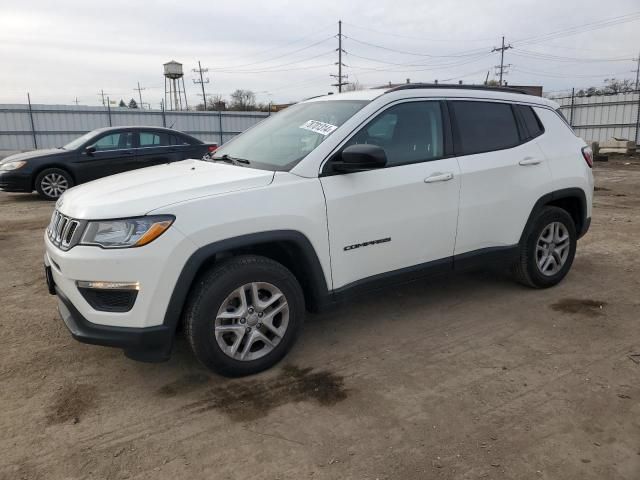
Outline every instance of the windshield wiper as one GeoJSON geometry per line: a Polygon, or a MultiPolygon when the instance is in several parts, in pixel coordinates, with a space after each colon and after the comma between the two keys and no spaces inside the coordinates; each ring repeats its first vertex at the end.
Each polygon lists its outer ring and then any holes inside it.
{"type": "Polygon", "coordinates": [[[245,159],[236,157],[232,157],[227,154],[223,154],[222,156],[216,157],[212,157],[212,159],[210,160],[217,161],[222,161],[227,163],[236,164],[246,164],[246,165],[250,164],[250,161],[245,159]]]}

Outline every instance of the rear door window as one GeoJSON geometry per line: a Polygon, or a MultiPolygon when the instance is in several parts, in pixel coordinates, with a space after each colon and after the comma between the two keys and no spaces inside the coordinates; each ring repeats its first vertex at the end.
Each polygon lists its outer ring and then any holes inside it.
{"type": "Polygon", "coordinates": [[[139,133],[139,147],[143,148],[148,147],[169,146],[169,141],[167,133],[155,132],[148,132],[144,131],[139,133]]]}
{"type": "Polygon", "coordinates": [[[458,134],[460,154],[467,155],[505,149],[513,147],[520,143],[520,138],[516,121],[511,105],[507,103],[471,101],[451,101],[450,103],[454,116],[458,134]]]}

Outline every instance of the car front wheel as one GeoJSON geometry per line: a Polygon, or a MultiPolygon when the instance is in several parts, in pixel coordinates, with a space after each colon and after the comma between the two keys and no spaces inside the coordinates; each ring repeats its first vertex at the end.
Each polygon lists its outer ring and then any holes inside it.
{"type": "Polygon", "coordinates": [[[43,198],[49,200],[57,200],[63,193],[74,185],[73,179],[69,173],[64,170],[56,168],[51,168],[43,171],[37,176],[35,183],[35,187],[39,195],[43,198]]]}
{"type": "Polygon", "coordinates": [[[267,369],[283,358],[293,344],[302,326],[305,308],[302,290],[294,275],[282,265],[265,257],[246,255],[231,258],[214,267],[198,279],[187,306],[184,317],[185,333],[195,355],[206,367],[226,376],[240,376],[252,374],[267,369]]]}

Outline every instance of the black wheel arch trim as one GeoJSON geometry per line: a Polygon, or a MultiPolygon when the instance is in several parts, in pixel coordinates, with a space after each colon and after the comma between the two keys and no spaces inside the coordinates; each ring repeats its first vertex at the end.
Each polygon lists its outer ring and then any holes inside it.
{"type": "Polygon", "coordinates": [[[307,274],[306,283],[311,292],[304,292],[310,295],[312,309],[319,309],[329,296],[329,292],[324,271],[316,252],[309,239],[303,233],[293,230],[275,230],[243,235],[215,242],[201,247],[192,254],[183,267],[177,281],[166,310],[163,324],[175,331],[180,321],[185,304],[194,281],[201,270],[206,265],[219,254],[239,249],[275,243],[286,243],[295,245],[301,254],[300,260],[303,264],[303,269],[307,274]]]}
{"type": "Polygon", "coordinates": [[[544,195],[537,200],[532,209],[521,235],[520,244],[524,241],[526,235],[530,227],[543,207],[555,201],[567,198],[574,198],[578,200],[580,205],[580,224],[576,226],[579,239],[586,234],[590,226],[591,220],[587,215],[587,204],[586,195],[583,189],[575,187],[557,190],[544,195]]]}

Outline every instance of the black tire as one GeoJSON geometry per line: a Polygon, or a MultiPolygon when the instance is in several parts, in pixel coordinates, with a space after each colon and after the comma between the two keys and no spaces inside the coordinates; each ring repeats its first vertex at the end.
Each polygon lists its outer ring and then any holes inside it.
{"type": "Polygon", "coordinates": [[[296,278],[286,267],[266,257],[247,255],[230,258],[215,266],[199,277],[194,285],[184,313],[183,319],[185,335],[197,359],[206,367],[224,376],[235,377],[254,374],[269,368],[283,358],[293,345],[303,325],[305,308],[303,292],[296,278]],[[285,332],[277,345],[267,354],[254,360],[237,360],[226,354],[217,342],[214,333],[216,316],[224,301],[231,293],[244,285],[253,282],[267,282],[278,288],[283,294],[288,305],[288,324],[285,332]]]}
{"type": "Polygon", "coordinates": [[[65,170],[58,168],[48,168],[39,173],[35,181],[35,188],[41,198],[48,200],[57,200],[61,195],[65,191],[74,186],[74,182],[72,176],[65,170]],[[46,179],[50,179],[53,175],[54,178],[63,178],[65,183],[60,182],[60,186],[64,185],[64,191],[58,193],[60,189],[53,189],[43,184],[46,179]]]}
{"type": "Polygon", "coordinates": [[[553,206],[546,206],[541,210],[528,229],[520,245],[519,259],[514,263],[512,270],[517,281],[532,288],[547,288],[556,285],[566,276],[572,265],[576,251],[577,239],[576,226],[570,214],[564,209],[553,206]],[[554,222],[560,222],[565,228],[569,235],[569,249],[567,257],[559,271],[551,275],[545,275],[538,266],[536,248],[538,240],[545,228],[554,222]]]}

